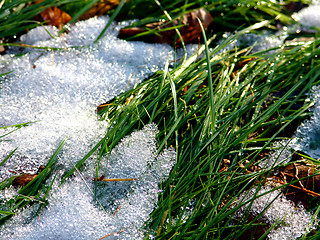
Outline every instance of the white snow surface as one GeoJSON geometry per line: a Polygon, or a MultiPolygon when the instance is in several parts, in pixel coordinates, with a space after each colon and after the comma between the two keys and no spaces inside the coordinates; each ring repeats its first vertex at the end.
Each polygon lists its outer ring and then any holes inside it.
{"type": "MultiPolygon", "coordinates": [[[[0,138],[0,162],[15,148],[18,148],[14,155],[0,168],[0,181],[14,174],[10,171],[35,173],[40,165],[44,166],[61,141],[68,136],[66,143],[58,158],[57,179],[48,198],[49,206],[41,211],[40,219],[32,217],[36,208],[27,209],[13,217],[0,231],[0,239],[95,239],[118,232],[107,239],[142,239],[145,233],[142,229],[143,225],[156,205],[160,182],[168,176],[176,155],[173,150],[166,150],[160,156],[156,156],[156,143],[155,136],[158,128],[153,124],[147,125],[143,130],[133,133],[122,141],[110,155],[101,160],[100,174],[108,178],[137,178],[136,181],[101,183],[98,187],[98,198],[104,209],[94,200],[83,179],[78,174],[59,187],[59,178],[63,172],[73,166],[71,162],[77,163],[105,134],[107,127],[106,123],[98,120],[96,109],[98,105],[106,102],[122,92],[131,88],[156,70],[163,67],[168,58],[172,60],[174,55],[170,46],[163,44],[150,44],[139,42],[127,42],[116,38],[119,29],[129,23],[113,23],[104,36],[96,45],[92,43],[110,19],[107,16],[80,22],[70,28],[70,32],[60,37],[52,38],[47,31],[51,32],[52,36],[57,36],[58,30],[53,27],[38,27],[20,38],[21,42],[29,45],[57,47],[66,49],[50,51],[39,49],[28,49],[19,57],[9,54],[0,57],[0,74],[14,71],[0,79],[0,127],[27,122],[34,122],[6,136],[0,138]],[[70,46],[86,45],[88,47],[76,48],[70,48],[70,46]]],[[[82,174],[89,187],[93,188],[92,176],[95,176],[96,155],[86,160],[86,165],[82,174]]],[[[13,187],[0,192],[0,202],[8,200],[17,193],[13,187]]],[[[0,136],[7,134],[15,128],[0,129],[0,136]]]]}
{"type": "Polygon", "coordinates": [[[320,28],[320,1],[314,1],[313,4],[308,7],[304,8],[298,12],[292,15],[293,19],[300,23],[304,28],[320,28]]]}
{"type": "MultiPolygon", "coordinates": [[[[274,227],[267,236],[267,239],[274,240],[290,240],[295,239],[310,231],[314,227],[313,222],[312,215],[305,210],[303,206],[294,206],[294,204],[285,198],[285,196],[278,190],[271,191],[273,189],[267,185],[258,190],[256,187],[248,191],[248,193],[240,195],[239,200],[235,205],[245,202],[257,196],[261,196],[254,200],[249,211],[250,215],[255,218],[264,211],[265,211],[261,216],[258,221],[269,225],[269,227],[274,224],[274,227]],[[270,191],[267,195],[262,195],[270,191]]],[[[237,210],[234,217],[241,219],[248,210],[248,208],[251,202],[244,205],[237,210]]]]}
{"type": "MultiPolygon", "coordinates": [[[[64,51],[49,51],[33,49],[21,57],[13,57],[7,54],[1,58],[1,73],[5,73],[13,70],[14,72],[3,78],[1,84],[0,107],[1,114],[0,127],[21,123],[39,121],[17,131],[1,139],[0,151],[0,159],[4,158],[10,152],[18,146],[18,151],[5,167],[0,169],[0,181],[12,174],[8,170],[17,171],[21,170],[36,171],[40,164],[45,164],[46,160],[65,137],[69,137],[65,149],[64,155],[75,162],[83,157],[87,150],[102,138],[106,130],[106,123],[97,121],[96,107],[100,104],[104,103],[143,80],[149,74],[163,66],[167,60],[168,56],[172,59],[173,52],[170,46],[162,44],[148,44],[140,42],[127,42],[116,38],[117,33],[122,24],[113,24],[107,34],[98,44],[92,45],[93,41],[108,21],[108,17],[100,17],[77,23],[69,32],[60,38],[48,39],[49,34],[40,27],[32,30],[20,39],[30,44],[40,46],[68,47],[78,45],[91,45],[87,48],[71,49],[64,51]]],[[[13,129],[1,129],[0,136],[13,129]]],[[[57,33],[56,29],[52,27],[46,27],[50,32],[57,33]]],[[[66,160],[63,164],[70,165],[66,160]]]]}
{"type": "MultiPolygon", "coordinates": [[[[105,174],[105,178],[137,178],[137,181],[116,182],[98,183],[97,199],[103,207],[99,203],[94,201],[91,192],[87,189],[86,182],[92,190],[93,184],[90,164],[82,174],[84,181],[78,174],[59,187],[60,182],[56,181],[49,196],[49,206],[42,211],[39,218],[34,216],[38,206],[32,207],[12,218],[0,231],[0,239],[19,239],[23,240],[46,239],[97,239],[110,234],[109,239],[142,239],[145,234],[141,229],[152,211],[156,206],[159,189],[158,185],[160,181],[167,177],[174,162],[175,154],[174,150],[165,150],[160,156],[156,157],[156,145],[155,136],[157,131],[155,125],[150,124],[140,131],[134,133],[122,140],[106,160],[102,161],[100,173],[105,174]]],[[[0,193],[0,200],[9,200],[14,190],[12,188],[0,193]]]]}

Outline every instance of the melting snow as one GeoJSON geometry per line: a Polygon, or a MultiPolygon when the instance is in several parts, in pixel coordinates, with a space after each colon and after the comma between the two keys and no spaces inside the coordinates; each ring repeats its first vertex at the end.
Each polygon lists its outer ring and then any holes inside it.
{"type": "MultiPolygon", "coordinates": [[[[172,60],[174,54],[169,45],[122,41],[116,38],[118,30],[128,23],[113,23],[105,35],[96,45],[92,43],[109,20],[107,16],[80,22],[72,27],[69,34],[53,38],[49,34],[57,36],[58,30],[53,27],[38,27],[20,38],[23,43],[33,45],[67,48],[59,51],[49,51],[38,49],[29,49],[20,58],[8,54],[0,57],[0,73],[15,71],[0,80],[0,85],[0,127],[27,122],[37,121],[0,139],[0,161],[18,146],[17,152],[0,169],[0,181],[12,175],[9,170],[35,173],[40,165],[44,165],[60,142],[67,136],[69,137],[59,158],[58,178],[62,174],[63,170],[72,166],[70,160],[77,163],[104,135],[107,127],[104,122],[97,121],[96,106],[108,101],[118,94],[131,88],[157,69],[162,68],[168,57],[172,60]],[[80,45],[88,46],[80,48],[69,48],[80,45]]],[[[56,181],[49,197],[49,206],[42,212],[39,220],[33,216],[36,209],[32,207],[12,218],[0,231],[0,239],[95,239],[113,233],[108,239],[142,239],[145,233],[142,228],[157,203],[158,184],[167,177],[174,161],[175,152],[167,149],[161,156],[156,156],[156,126],[151,124],[127,137],[112,151],[111,155],[102,160],[100,172],[108,178],[137,178],[137,181],[121,182],[99,183],[97,196],[104,209],[95,201],[84,182],[77,174],[61,186],[56,181]]],[[[271,225],[281,220],[283,222],[268,235],[268,239],[284,239],[288,236],[293,239],[302,235],[312,222],[311,215],[301,208],[296,208],[280,194],[263,216],[271,225]]],[[[320,110],[319,89],[315,89],[313,96],[316,104],[313,117],[301,126],[290,143],[282,143],[288,146],[280,157],[275,155],[272,162],[267,166],[287,160],[289,148],[302,150],[314,157],[320,157],[319,137],[320,110]]],[[[318,15],[319,5],[306,8],[294,15],[295,19],[306,27],[318,27],[318,15]]],[[[254,201],[251,210],[255,215],[260,213],[280,192],[274,191],[254,201]]],[[[94,174],[96,160],[94,156],[87,160],[87,165],[82,173],[90,188],[94,188],[91,178],[94,174]]],[[[264,45],[256,45],[256,51],[281,44],[285,36],[280,34],[264,41],[264,45]]],[[[16,189],[10,188],[0,193],[0,201],[4,201],[16,194],[16,189]]],[[[257,42],[257,36],[248,34],[241,39],[246,42],[257,42]]],[[[248,196],[241,196],[247,200],[253,196],[256,189],[251,189],[248,196]]],[[[0,136],[7,133],[13,129],[0,129],[0,136]]],[[[269,191],[269,186],[259,190],[259,194],[269,191]]],[[[239,217],[245,211],[244,207],[237,212],[239,217]]]]}
{"type": "MultiPolygon", "coordinates": [[[[239,197],[240,199],[239,203],[245,202],[255,197],[270,191],[272,192],[255,199],[250,207],[249,213],[252,219],[256,217],[263,212],[261,216],[258,220],[258,222],[264,223],[274,227],[268,235],[267,238],[271,240],[289,240],[298,238],[314,227],[312,224],[312,215],[306,211],[302,206],[295,207],[293,203],[286,199],[284,195],[278,190],[273,190],[268,185],[258,190],[255,188],[251,189],[247,194],[243,194],[239,197]]],[[[238,218],[240,219],[246,212],[251,203],[247,203],[237,210],[234,217],[238,218]]]]}
{"type": "MultiPolygon", "coordinates": [[[[0,162],[17,146],[17,151],[0,169],[0,181],[12,175],[11,171],[35,173],[40,165],[44,165],[62,140],[67,136],[69,137],[58,159],[57,173],[60,177],[64,170],[72,166],[71,162],[78,162],[104,135],[107,127],[105,123],[98,121],[96,110],[98,105],[106,102],[122,92],[131,88],[157,69],[162,68],[168,58],[173,59],[173,52],[170,46],[163,44],[148,44],[140,42],[127,42],[116,38],[118,30],[128,23],[113,23],[104,37],[96,44],[92,44],[107,22],[109,17],[101,17],[79,22],[71,28],[70,33],[59,37],[52,38],[47,31],[56,37],[58,32],[54,27],[38,27],[21,37],[21,42],[32,45],[65,48],[65,50],[53,51],[30,49],[21,56],[7,55],[0,57],[0,73],[14,72],[2,78],[0,93],[0,127],[27,122],[35,122],[0,139],[0,162]],[[70,48],[70,46],[88,45],[81,48],[70,48]]],[[[100,173],[109,178],[137,178],[137,181],[106,183],[99,184],[98,198],[104,209],[97,204],[81,178],[77,176],[69,180],[59,188],[57,180],[49,197],[49,206],[41,213],[40,220],[32,218],[35,209],[30,208],[10,220],[0,231],[0,239],[93,239],[124,230],[118,234],[112,235],[113,239],[143,239],[144,233],[141,229],[156,205],[160,182],[167,177],[174,162],[175,152],[167,149],[161,156],[156,156],[156,145],[155,136],[158,128],[152,124],[122,140],[108,158],[102,159],[100,173]]],[[[87,160],[85,169],[82,173],[90,188],[93,188],[91,179],[94,175],[96,160],[95,156],[87,160]]],[[[13,188],[0,192],[0,200],[4,201],[16,194],[13,188]]],[[[0,136],[9,133],[12,129],[0,129],[0,136]]]]}
{"type": "Polygon", "coordinates": [[[294,13],[292,16],[295,20],[305,27],[310,28],[319,28],[320,26],[320,17],[319,13],[320,9],[320,3],[319,1],[315,1],[313,5],[311,5],[308,7],[304,8],[297,13],[294,13]]]}

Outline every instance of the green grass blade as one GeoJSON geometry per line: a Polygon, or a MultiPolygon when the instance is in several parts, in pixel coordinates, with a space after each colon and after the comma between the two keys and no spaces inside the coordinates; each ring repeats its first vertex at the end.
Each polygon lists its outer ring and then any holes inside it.
{"type": "Polygon", "coordinates": [[[120,4],[117,7],[113,13],[110,17],[110,18],[107,24],[103,30],[101,32],[94,42],[95,43],[97,43],[99,40],[103,35],[109,27],[119,13],[124,5],[126,1],[125,0],[121,0],[120,4]]]}

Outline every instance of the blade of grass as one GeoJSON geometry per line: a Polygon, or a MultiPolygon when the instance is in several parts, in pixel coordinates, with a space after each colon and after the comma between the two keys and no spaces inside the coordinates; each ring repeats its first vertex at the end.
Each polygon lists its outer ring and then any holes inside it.
{"type": "Polygon", "coordinates": [[[15,152],[18,148],[17,146],[13,151],[11,151],[7,157],[6,156],[4,160],[0,162],[0,168],[3,164],[4,166],[4,164],[15,152]]]}
{"type": "Polygon", "coordinates": [[[209,51],[208,44],[205,31],[201,22],[199,18],[197,18],[198,21],[202,31],[204,42],[205,50],[207,65],[208,76],[209,90],[209,102],[210,106],[211,122],[211,130],[214,131],[215,129],[216,121],[214,105],[213,87],[212,76],[210,60],[210,55],[209,51]]]}
{"type": "Polygon", "coordinates": [[[101,32],[94,42],[95,43],[97,43],[99,40],[103,35],[109,27],[119,13],[122,8],[124,5],[126,1],[125,0],[121,0],[120,4],[117,7],[111,16],[107,24],[101,32]]]}

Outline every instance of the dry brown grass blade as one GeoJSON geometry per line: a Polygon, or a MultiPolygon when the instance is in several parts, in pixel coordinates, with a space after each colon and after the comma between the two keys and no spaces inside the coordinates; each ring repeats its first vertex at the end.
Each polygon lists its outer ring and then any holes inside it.
{"type": "Polygon", "coordinates": [[[117,232],[114,232],[110,234],[106,235],[105,236],[98,239],[99,240],[101,240],[114,235],[117,234],[118,234],[125,231],[126,230],[130,228],[133,224],[132,224],[126,228],[121,230],[117,232]]]}

